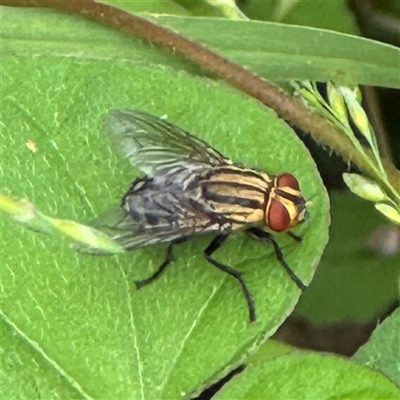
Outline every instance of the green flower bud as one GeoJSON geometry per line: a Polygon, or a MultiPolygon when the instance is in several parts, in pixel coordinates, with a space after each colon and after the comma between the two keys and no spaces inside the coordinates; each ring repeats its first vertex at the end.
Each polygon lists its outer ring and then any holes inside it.
{"type": "Polygon", "coordinates": [[[122,253],[125,251],[122,246],[112,240],[106,235],[100,231],[89,226],[83,225],[70,220],[63,220],[50,218],[52,226],[60,233],[70,238],[75,241],[74,248],[79,251],[83,251],[95,254],[105,254],[122,253]]]}
{"type": "Polygon", "coordinates": [[[345,125],[348,125],[347,113],[345,103],[342,95],[340,91],[330,82],[328,82],[327,87],[327,91],[329,103],[332,109],[335,113],[335,115],[339,120],[339,121],[345,125]]]}
{"type": "Polygon", "coordinates": [[[363,108],[360,103],[358,98],[357,91],[346,87],[341,87],[340,90],[343,95],[348,108],[349,113],[354,123],[370,144],[372,146],[375,144],[373,139],[368,118],[363,108]]]}
{"type": "Polygon", "coordinates": [[[375,204],[375,208],[384,215],[391,221],[396,224],[400,225],[400,212],[390,205],[382,203],[377,203],[379,204],[375,204]]]}
{"type": "Polygon", "coordinates": [[[377,184],[371,180],[360,175],[352,173],[343,173],[343,177],[344,181],[350,190],[357,195],[367,200],[375,202],[387,200],[387,196],[377,184]]]}

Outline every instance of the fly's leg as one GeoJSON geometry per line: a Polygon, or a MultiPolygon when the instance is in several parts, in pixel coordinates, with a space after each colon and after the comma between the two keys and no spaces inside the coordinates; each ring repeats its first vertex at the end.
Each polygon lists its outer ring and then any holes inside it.
{"type": "Polygon", "coordinates": [[[279,245],[275,239],[272,234],[261,229],[256,227],[248,229],[248,232],[256,236],[262,240],[271,242],[274,248],[275,253],[276,257],[292,280],[303,292],[308,288],[301,281],[286,262],[284,259],[283,254],[279,246],[279,245]]]}
{"type": "Polygon", "coordinates": [[[174,258],[173,255],[173,245],[176,243],[170,243],[167,249],[166,256],[165,260],[157,270],[155,273],[154,273],[149,277],[145,279],[137,281],[135,281],[136,288],[139,289],[153,282],[159,278],[166,268],[174,258]]]}
{"type": "Polygon", "coordinates": [[[302,240],[302,238],[289,231],[285,233],[292,239],[297,242],[301,242],[302,240]]]}
{"type": "Polygon", "coordinates": [[[204,257],[212,264],[219,269],[227,273],[235,278],[239,282],[241,286],[248,305],[249,312],[250,322],[254,322],[256,319],[255,307],[252,295],[245,282],[240,272],[217,261],[211,257],[214,252],[225,242],[229,235],[220,235],[215,237],[208,247],[204,250],[204,257]]]}

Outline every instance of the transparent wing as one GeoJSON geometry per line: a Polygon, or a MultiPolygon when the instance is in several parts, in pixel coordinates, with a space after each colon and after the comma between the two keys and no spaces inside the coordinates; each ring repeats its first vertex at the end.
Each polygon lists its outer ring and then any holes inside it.
{"type": "MultiPolygon", "coordinates": [[[[159,243],[168,243],[180,239],[201,233],[218,231],[218,224],[211,224],[208,218],[201,219],[197,214],[196,218],[196,224],[188,223],[195,215],[184,215],[185,213],[179,216],[180,223],[171,224],[165,222],[161,222],[145,226],[134,221],[126,211],[119,207],[108,211],[92,222],[93,227],[99,230],[126,250],[130,250],[159,243]]],[[[82,252],[96,253],[95,251],[81,246],[79,249],[82,252]]]]}
{"type": "Polygon", "coordinates": [[[201,140],[180,128],[164,120],[147,113],[135,110],[123,110],[115,109],[103,116],[103,125],[105,130],[122,153],[134,166],[138,168],[146,175],[152,175],[158,170],[172,167],[186,161],[204,163],[214,166],[231,164],[230,160],[201,140]]]}

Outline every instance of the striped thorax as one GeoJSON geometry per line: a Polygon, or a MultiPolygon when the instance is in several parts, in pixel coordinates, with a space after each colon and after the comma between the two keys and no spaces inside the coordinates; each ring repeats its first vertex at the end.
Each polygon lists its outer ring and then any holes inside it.
{"type": "Polygon", "coordinates": [[[234,229],[245,229],[250,225],[265,226],[276,232],[280,232],[291,229],[306,219],[305,201],[300,192],[298,182],[294,176],[287,173],[276,176],[271,176],[265,173],[232,165],[213,168],[203,176],[193,180],[192,184],[188,189],[187,195],[196,203],[200,210],[215,218],[219,217],[225,221],[231,222],[234,229]]]}

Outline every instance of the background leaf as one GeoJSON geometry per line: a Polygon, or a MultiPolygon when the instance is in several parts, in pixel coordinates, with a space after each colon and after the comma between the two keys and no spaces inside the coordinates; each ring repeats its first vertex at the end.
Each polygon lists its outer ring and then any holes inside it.
{"type": "Polygon", "coordinates": [[[309,353],[278,344],[273,341],[268,341],[259,350],[255,356],[249,358],[249,365],[244,372],[236,376],[217,394],[216,399],[295,399],[300,398],[337,399],[397,399],[400,393],[399,389],[391,382],[380,374],[334,355],[317,353],[309,353]]]}
{"type": "Polygon", "coordinates": [[[336,0],[328,2],[324,0],[315,0],[311,2],[307,0],[297,0],[288,2],[280,0],[271,0],[267,2],[254,1],[248,2],[244,2],[241,6],[242,11],[250,18],[260,20],[280,22],[291,24],[309,26],[317,28],[328,29],[351,34],[357,34],[358,32],[354,19],[348,11],[348,5],[346,0],[336,0]]]}
{"type": "MultiPolygon", "coordinates": [[[[267,22],[213,18],[152,15],[146,17],[158,23],[170,27],[191,39],[201,42],[231,60],[245,66],[270,81],[303,80],[327,81],[331,80],[344,85],[353,85],[360,84],[400,88],[398,73],[399,48],[363,38],[326,30],[267,22]]],[[[195,66],[170,54],[145,45],[139,40],[111,30],[106,31],[98,25],[89,22],[77,16],[67,16],[63,13],[48,10],[3,8],[3,15],[7,16],[7,22],[3,35],[7,38],[19,37],[19,42],[13,41],[10,49],[8,40],[5,40],[3,52],[9,53],[17,48],[23,54],[35,54],[35,50],[42,54],[56,54],[81,57],[85,54],[75,42],[90,45],[92,50],[87,56],[107,58],[113,56],[139,62],[162,64],[183,68],[190,71],[198,71],[195,66]],[[20,17],[31,19],[31,23],[24,30],[20,29],[20,17]],[[69,22],[73,20],[77,28],[71,33],[69,22]],[[51,41],[45,40],[50,36],[55,38],[51,41]],[[44,15],[47,23],[43,27],[44,15]],[[129,44],[135,45],[135,52],[129,44]],[[67,34],[69,40],[64,40],[67,34]]],[[[133,11],[141,11],[143,7],[142,3],[132,2],[123,7],[133,11]]]]}
{"type": "MultiPolygon", "coordinates": [[[[121,60],[127,60],[141,64],[167,65],[168,67],[190,71],[199,70],[191,64],[167,52],[163,52],[153,46],[149,46],[138,38],[128,36],[121,32],[106,28],[81,17],[47,9],[0,7],[3,16],[2,37],[2,52],[3,56],[22,55],[44,55],[64,57],[75,57],[79,59],[91,58],[96,59],[108,59],[115,58],[121,60]],[[30,22],[21,30],[21,24],[25,21],[30,22]]],[[[152,4],[147,2],[143,4],[152,4]]]]}
{"type": "Polygon", "coordinates": [[[353,358],[356,361],[364,364],[380,372],[385,375],[400,387],[400,349],[399,338],[400,316],[400,310],[398,309],[377,327],[369,341],[357,351],[353,358]]]}
{"type": "Polygon", "coordinates": [[[254,21],[236,21],[221,19],[193,18],[169,16],[160,16],[155,19],[161,24],[171,27],[191,39],[201,42],[226,57],[248,68],[271,81],[299,80],[332,81],[344,85],[354,85],[358,84],[394,87],[399,87],[398,68],[399,48],[366,39],[331,31],[307,27],[254,21]],[[236,34],[239,30],[241,35],[236,34]]]}
{"type": "MultiPolygon", "coordinates": [[[[38,235],[20,228],[4,218],[2,222],[3,234],[1,258],[4,347],[7,363],[3,365],[4,389],[16,393],[15,386],[25,383],[23,396],[36,398],[39,391],[45,396],[55,393],[64,399],[76,391],[76,397],[112,398],[176,398],[194,390],[208,380],[216,378],[273,333],[293,308],[300,294],[273,256],[271,248],[242,235],[235,236],[216,254],[216,258],[243,271],[255,298],[259,320],[249,327],[246,304],[237,283],[208,264],[201,255],[211,237],[200,237],[176,247],[177,260],[158,282],[138,292],[134,288],[133,281],[148,276],[163,259],[165,247],[154,247],[112,257],[92,257],[74,253],[67,245],[52,237],[38,235]],[[16,367],[20,362],[41,359],[40,366],[31,373],[16,367]],[[22,353],[20,357],[14,354],[16,348],[22,353]]],[[[118,158],[99,129],[99,117],[113,107],[142,109],[159,116],[167,114],[170,121],[196,134],[233,159],[274,173],[289,171],[298,175],[305,196],[313,199],[310,220],[295,232],[305,237],[302,244],[295,243],[284,235],[278,237],[288,262],[305,283],[310,282],[327,238],[328,218],[328,199],[313,162],[303,145],[281,120],[256,102],[231,89],[227,85],[155,65],[155,61],[134,63],[130,60],[116,60],[113,53],[101,56],[92,41],[72,40],[73,55],[63,51],[52,55],[47,44],[52,41],[51,29],[64,24],[65,35],[53,39],[60,43],[71,40],[69,33],[84,29],[79,18],[58,14],[57,18],[47,20],[50,13],[44,10],[42,23],[32,32],[32,14],[40,15],[39,10],[11,10],[19,13],[19,34],[13,38],[4,18],[3,29],[8,48],[2,64],[2,191],[18,198],[27,197],[42,211],[53,216],[86,222],[118,202],[136,174],[127,162],[118,158]],[[40,30],[46,20],[47,41],[42,42],[40,30]]],[[[136,43],[128,41],[126,52],[136,50],[136,43]]],[[[81,36],[91,37],[90,29],[81,36]]]]}
{"type": "Polygon", "coordinates": [[[332,206],[331,210],[332,222],[330,230],[330,240],[327,246],[312,284],[296,307],[296,314],[313,322],[318,325],[349,322],[364,323],[372,320],[378,315],[385,313],[398,296],[400,267],[398,253],[383,255],[370,248],[368,244],[368,238],[377,228],[388,225],[384,217],[374,210],[374,205],[349,193],[335,193],[330,195],[332,206]]]}

